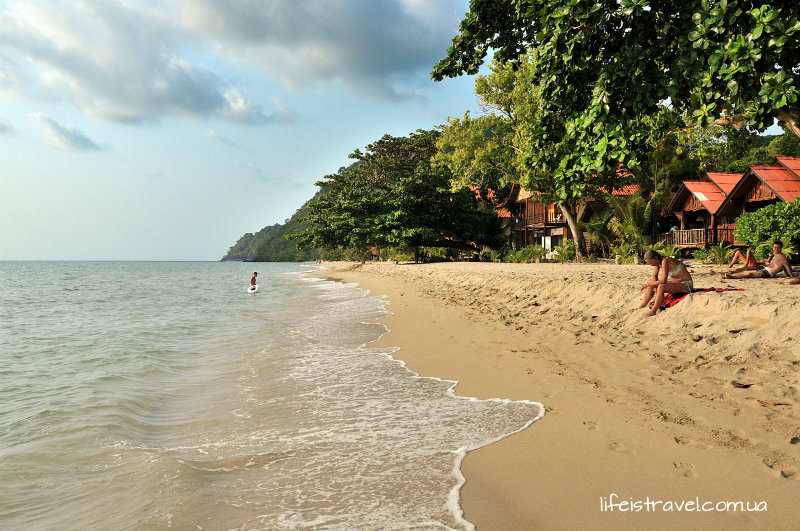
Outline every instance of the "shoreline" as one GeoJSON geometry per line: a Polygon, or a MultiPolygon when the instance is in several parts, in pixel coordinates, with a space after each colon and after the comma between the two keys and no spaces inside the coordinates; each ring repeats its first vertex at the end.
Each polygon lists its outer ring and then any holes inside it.
{"type": "MultiPolygon", "coordinates": [[[[357,283],[372,294],[388,297],[390,315],[380,320],[391,330],[372,346],[401,348],[395,355],[418,375],[457,381],[456,395],[542,402],[548,413],[525,430],[466,454],[460,470],[466,479],[460,494],[464,518],[481,530],[530,529],[796,529],[800,445],[789,442],[800,436],[797,384],[800,362],[791,334],[799,325],[800,288],[756,281],[730,281],[746,291],[709,295],[697,294],[648,320],[630,308],[640,296],[636,287],[650,275],[650,267],[570,264],[435,264],[413,265],[336,263],[318,273],[333,280],[357,283]],[[692,500],[766,502],[766,511],[684,511],[683,503],[692,500]],[[624,501],[653,500],[681,502],[682,510],[609,511],[608,500],[614,493],[624,501]],[[756,382],[741,390],[730,383],[736,379],[756,382]]],[[[693,271],[698,288],[714,283],[701,265],[693,271]]]]}

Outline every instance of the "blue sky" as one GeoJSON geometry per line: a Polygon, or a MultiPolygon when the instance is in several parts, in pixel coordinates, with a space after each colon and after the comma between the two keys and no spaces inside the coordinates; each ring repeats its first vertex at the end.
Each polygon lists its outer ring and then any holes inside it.
{"type": "Polygon", "coordinates": [[[387,133],[397,135],[433,127],[476,107],[471,76],[434,84],[428,76],[433,64],[444,55],[468,6],[467,0],[288,0],[221,2],[214,0],[8,0],[0,6],[0,259],[199,260],[218,260],[241,235],[284,220],[316,192],[315,181],[349,163],[346,155],[387,133]]]}

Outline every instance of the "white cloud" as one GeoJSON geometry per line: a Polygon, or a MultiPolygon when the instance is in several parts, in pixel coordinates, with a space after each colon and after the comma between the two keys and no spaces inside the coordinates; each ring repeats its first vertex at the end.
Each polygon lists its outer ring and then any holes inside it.
{"type": "Polygon", "coordinates": [[[221,3],[214,0],[176,0],[183,28],[216,44],[220,52],[250,62],[254,62],[279,76],[287,86],[300,90],[307,84],[338,82],[364,93],[393,98],[403,98],[416,95],[410,85],[429,82],[428,73],[435,62],[443,56],[463,14],[463,2],[455,0],[276,0],[266,3],[255,0],[244,0],[234,3],[221,3]]]}
{"type": "Polygon", "coordinates": [[[26,0],[12,2],[0,12],[0,47],[8,51],[0,60],[0,92],[20,98],[34,97],[65,100],[88,115],[102,119],[128,123],[154,122],[166,115],[217,116],[245,123],[269,123],[275,119],[259,106],[241,97],[241,92],[218,72],[203,63],[203,43],[194,41],[173,24],[167,3],[146,5],[107,1],[65,1],[26,0]],[[239,94],[233,108],[228,94],[239,94]]]}
{"type": "Polygon", "coordinates": [[[30,118],[40,123],[48,136],[52,144],[62,149],[85,151],[99,151],[103,149],[99,144],[71,125],[64,126],[45,114],[37,113],[39,114],[31,114],[30,118]]]}
{"type": "Polygon", "coordinates": [[[428,73],[435,61],[443,56],[463,12],[463,0],[241,0],[232,3],[213,0],[165,0],[145,2],[122,0],[7,0],[0,11],[0,94],[21,99],[63,100],[91,117],[132,124],[156,122],[165,116],[216,117],[239,123],[259,125],[281,123],[297,119],[296,113],[273,99],[275,94],[259,94],[252,100],[238,73],[255,68],[276,77],[288,88],[301,92],[305,86],[336,83],[362,94],[394,99],[420,97],[429,81],[428,73]]]}

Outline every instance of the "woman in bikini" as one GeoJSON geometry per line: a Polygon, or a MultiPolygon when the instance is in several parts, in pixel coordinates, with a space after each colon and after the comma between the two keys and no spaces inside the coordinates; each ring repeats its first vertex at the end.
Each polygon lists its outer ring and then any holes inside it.
{"type": "Polygon", "coordinates": [[[655,315],[663,301],[665,293],[691,293],[693,288],[693,281],[691,275],[684,264],[670,257],[664,257],[657,252],[650,250],[645,253],[644,258],[646,262],[654,268],[652,280],[640,286],[640,291],[646,290],[643,300],[639,308],[645,308],[655,294],[654,306],[647,316],[655,315]]]}

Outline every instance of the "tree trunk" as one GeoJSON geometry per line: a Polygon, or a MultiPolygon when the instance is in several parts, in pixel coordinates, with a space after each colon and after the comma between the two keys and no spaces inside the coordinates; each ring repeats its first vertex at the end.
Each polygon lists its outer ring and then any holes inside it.
{"type": "Polygon", "coordinates": [[[800,113],[794,110],[784,107],[776,111],[775,114],[779,124],[785,127],[797,136],[800,137],[800,113]]]}
{"type": "Polygon", "coordinates": [[[581,262],[586,253],[586,246],[583,232],[578,229],[576,218],[576,214],[567,205],[560,203],[558,205],[562,212],[572,234],[575,242],[576,252],[576,260],[581,262]]]}

